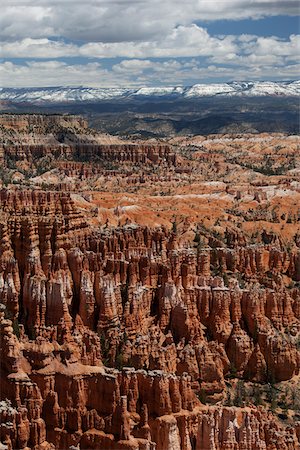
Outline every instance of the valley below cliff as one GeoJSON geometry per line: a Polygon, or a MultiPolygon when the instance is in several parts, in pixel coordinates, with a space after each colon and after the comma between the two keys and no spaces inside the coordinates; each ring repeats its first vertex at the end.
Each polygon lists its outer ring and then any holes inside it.
{"type": "Polygon", "coordinates": [[[299,136],[287,133],[230,133],[174,136],[144,139],[105,134],[90,128],[84,118],[72,115],[1,114],[0,124],[0,449],[18,450],[300,450],[300,177],[299,136]]]}

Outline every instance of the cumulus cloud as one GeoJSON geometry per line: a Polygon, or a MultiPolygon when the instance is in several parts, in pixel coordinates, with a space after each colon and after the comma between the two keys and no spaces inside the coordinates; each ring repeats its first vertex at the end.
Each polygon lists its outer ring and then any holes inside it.
{"type": "Polygon", "coordinates": [[[240,65],[247,67],[273,65],[273,69],[279,66],[289,65],[291,63],[300,62],[300,35],[291,35],[287,41],[274,36],[270,37],[248,36],[237,36],[236,40],[238,48],[238,52],[236,54],[230,53],[223,55],[216,54],[208,58],[210,62],[221,64],[240,65]]]}
{"type": "Polygon", "coordinates": [[[46,86],[59,84],[97,86],[129,86],[190,83],[208,79],[235,79],[264,78],[277,76],[287,78],[296,76],[295,71],[300,52],[300,37],[292,34],[289,39],[280,39],[275,36],[263,37],[249,34],[240,36],[228,35],[224,36],[210,35],[205,27],[198,26],[196,21],[214,21],[220,19],[238,20],[248,18],[255,19],[283,14],[288,15],[298,15],[298,0],[195,0],[161,0],[77,0],[2,0],[0,22],[0,57],[8,59],[0,65],[0,81],[3,86],[46,86]],[[100,60],[118,58],[117,62],[106,64],[100,60]],[[76,58],[77,64],[69,62],[70,58],[76,58]],[[12,62],[19,58],[19,63],[12,62]]]}
{"type": "Polygon", "coordinates": [[[227,36],[222,38],[210,36],[205,29],[194,24],[187,26],[180,25],[174,29],[167,35],[151,41],[122,43],[123,44],[109,43],[91,43],[84,45],[80,48],[80,55],[96,57],[109,57],[118,56],[135,58],[152,57],[174,57],[205,56],[213,54],[226,54],[224,53],[235,51],[236,47],[233,41],[234,36],[227,36]]]}
{"type": "Polygon", "coordinates": [[[35,6],[33,2],[25,7],[11,4],[7,6],[5,4],[1,4],[0,26],[0,36],[5,40],[9,40],[27,37],[35,38],[39,37],[52,36],[56,34],[52,23],[52,11],[50,7],[35,6]]]}
{"type": "Polygon", "coordinates": [[[283,14],[288,15],[297,15],[299,11],[298,0],[251,0],[222,0],[218,1],[204,0],[185,0],[184,4],[179,0],[151,0],[92,0],[81,1],[59,0],[2,0],[1,6],[0,29],[1,36],[6,39],[15,38],[56,36],[89,42],[123,42],[147,40],[167,34],[178,25],[187,25],[198,20],[205,20],[258,18],[283,14]]]}
{"type": "Polygon", "coordinates": [[[63,85],[73,86],[110,87],[127,87],[154,86],[160,85],[165,86],[184,85],[213,80],[217,81],[228,80],[246,80],[267,78],[272,79],[289,79],[299,75],[300,64],[294,64],[278,66],[274,74],[274,66],[267,61],[263,64],[243,65],[230,67],[214,64],[203,64],[195,59],[185,62],[181,62],[172,59],[164,61],[142,60],[124,60],[116,64],[109,70],[102,67],[100,63],[76,64],[69,64],[59,61],[29,61],[24,64],[15,64],[11,62],[0,63],[0,78],[4,87],[41,87],[63,85]]]}
{"type": "Polygon", "coordinates": [[[253,54],[260,56],[272,55],[275,56],[287,57],[288,60],[299,60],[300,50],[300,35],[291,35],[288,41],[280,39],[276,37],[258,37],[254,40],[250,41],[244,48],[246,53],[253,54]]]}
{"type": "Polygon", "coordinates": [[[85,85],[100,85],[104,84],[108,86],[110,81],[110,76],[109,72],[101,67],[101,64],[97,63],[80,64],[74,65],[69,65],[63,62],[53,60],[51,61],[30,61],[23,64],[15,64],[9,61],[0,64],[0,78],[3,86],[18,87],[22,87],[41,86],[39,87],[62,85],[70,85],[74,86],[85,85]]]}
{"type": "Polygon", "coordinates": [[[169,35],[150,41],[137,42],[107,43],[97,43],[93,42],[81,45],[66,43],[61,40],[51,40],[47,38],[41,38],[37,39],[27,38],[13,42],[2,42],[0,48],[0,56],[8,58],[22,57],[43,58],[48,58],[78,56],[97,58],[104,58],[125,57],[132,58],[165,57],[179,57],[219,55],[235,52],[237,49],[234,36],[228,36],[222,37],[210,36],[205,29],[194,24],[187,26],[181,25],[170,31],[169,35]]]}
{"type": "Polygon", "coordinates": [[[2,42],[0,46],[0,56],[6,58],[42,58],[46,59],[64,57],[108,58],[122,57],[127,58],[150,58],[207,57],[211,56],[216,61],[238,62],[240,57],[244,55],[255,55],[259,57],[267,57],[271,55],[275,57],[286,57],[289,61],[298,60],[300,52],[300,35],[291,35],[288,40],[283,40],[276,37],[264,37],[244,35],[240,36],[212,36],[208,34],[207,30],[194,24],[187,26],[178,26],[165,37],[151,41],[120,43],[89,43],[80,45],[73,43],[67,43],[61,40],[51,40],[47,38],[32,39],[28,38],[13,42],[2,42]]]}
{"type": "Polygon", "coordinates": [[[34,39],[32,38],[26,38],[19,41],[7,42],[4,41],[0,43],[0,56],[4,58],[47,58],[58,58],[63,57],[78,56],[79,50],[77,46],[73,44],[68,44],[62,41],[56,41],[45,38],[34,39]]]}

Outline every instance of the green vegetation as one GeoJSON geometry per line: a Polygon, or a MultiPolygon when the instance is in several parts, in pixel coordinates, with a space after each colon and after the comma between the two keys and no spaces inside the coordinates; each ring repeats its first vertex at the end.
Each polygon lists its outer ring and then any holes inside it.
{"type": "Polygon", "coordinates": [[[20,328],[19,324],[18,319],[15,319],[12,324],[14,334],[15,334],[18,339],[20,338],[20,328]]]}
{"type": "Polygon", "coordinates": [[[204,389],[200,389],[200,390],[197,394],[197,396],[201,403],[205,405],[206,403],[207,405],[207,395],[204,389]]]}

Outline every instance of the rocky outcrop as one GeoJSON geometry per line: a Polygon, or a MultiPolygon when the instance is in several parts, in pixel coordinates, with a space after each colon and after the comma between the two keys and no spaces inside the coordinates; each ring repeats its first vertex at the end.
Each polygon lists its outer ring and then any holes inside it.
{"type": "Polygon", "coordinates": [[[170,146],[166,145],[124,144],[101,145],[97,144],[83,144],[75,144],[71,146],[67,144],[48,145],[36,144],[4,145],[3,149],[4,157],[4,162],[8,159],[22,161],[32,162],[41,158],[47,157],[65,159],[78,158],[82,160],[94,160],[92,159],[114,162],[112,161],[143,164],[148,162],[154,164],[161,164],[165,162],[170,165],[176,165],[176,154],[172,151],[170,146]]]}
{"type": "Polygon", "coordinates": [[[0,125],[6,129],[11,129],[14,131],[22,131],[40,133],[45,133],[50,128],[54,129],[57,127],[61,127],[67,129],[73,128],[78,129],[86,129],[88,125],[86,120],[79,116],[71,115],[65,115],[63,116],[55,114],[54,115],[20,114],[2,114],[0,117],[0,125]]]}
{"type": "Polygon", "coordinates": [[[73,326],[77,321],[92,332],[97,332],[109,342],[108,359],[113,365],[117,354],[121,353],[125,363],[138,368],[160,369],[169,372],[182,373],[188,366],[194,379],[201,383],[222,383],[230,365],[241,375],[253,372],[251,355],[259,348],[266,367],[265,380],[273,376],[279,381],[288,379],[299,372],[299,351],[296,345],[299,334],[299,292],[297,288],[288,291],[277,285],[277,290],[250,285],[250,289],[242,289],[233,274],[248,273],[248,279],[263,277],[266,272],[276,273],[285,271],[297,277],[296,253],[289,254],[270,248],[247,249],[238,247],[226,253],[225,249],[190,250],[183,248],[174,250],[174,235],[166,230],[129,227],[101,233],[88,227],[82,215],[76,210],[69,194],[48,194],[41,192],[11,192],[1,191],[0,204],[4,214],[10,214],[1,227],[1,299],[13,319],[21,318],[27,334],[35,327],[56,326],[62,321],[73,326]],[[215,269],[221,267],[224,274],[230,270],[232,278],[227,288],[222,278],[213,276],[215,269]],[[211,354],[212,370],[208,371],[207,361],[211,354]],[[171,362],[166,356],[171,354],[175,356],[171,362]],[[264,265],[258,257],[263,254],[264,265]],[[30,221],[26,216],[30,210],[30,221]]]}
{"type": "MultiPolygon", "coordinates": [[[[299,371],[299,352],[297,345],[300,329],[298,288],[290,291],[253,286],[249,289],[242,289],[234,275],[249,268],[249,278],[262,276],[267,271],[294,271],[294,257],[268,247],[257,250],[241,248],[196,250],[181,248],[176,242],[176,236],[167,230],[130,227],[100,232],[89,227],[75,206],[69,194],[1,191],[0,203],[3,213],[1,228],[1,299],[12,322],[2,318],[2,377],[6,380],[3,384],[2,399],[11,398],[14,411],[13,431],[4,431],[3,439],[14,448],[21,445],[35,448],[43,442],[51,448],[68,448],[79,443],[86,448],[152,448],[156,442],[158,449],[185,448],[213,448],[215,430],[221,427],[223,431],[220,449],[249,444],[253,426],[260,437],[264,421],[256,410],[243,413],[235,410],[195,411],[199,404],[194,392],[202,392],[214,402],[225,397],[225,377],[233,370],[238,377],[255,381],[288,380],[299,371]],[[225,274],[229,269],[232,274],[227,288],[222,277],[212,275],[220,265],[225,274]],[[28,409],[28,400],[36,397],[34,413],[28,409]],[[242,420],[243,426],[234,426],[235,420],[242,420]],[[104,368],[108,365],[120,370],[104,368]]],[[[269,435],[265,430],[258,448],[267,448],[269,435]]],[[[284,445],[287,438],[280,430],[284,445]]]]}
{"type": "Polygon", "coordinates": [[[191,379],[186,373],[180,377],[159,371],[148,371],[125,368],[121,371],[105,368],[94,359],[93,365],[83,365],[77,358],[76,350],[81,340],[65,335],[63,344],[52,345],[44,338],[39,337],[34,341],[25,340],[19,344],[11,326],[11,321],[4,319],[1,312],[1,359],[7,363],[1,367],[2,395],[13,399],[14,406],[5,400],[0,403],[1,426],[0,439],[11,449],[40,449],[69,448],[73,445],[80,448],[127,449],[203,449],[250,448],[271,449],[274,442],[287,449],[296,449],[300,447],[294,429],[285,429],[263,410],[253,407],[241,408],[202,407],[191,388],[191,379]]]}
{"type": "Polygon", "coordinates": [[[150,163],[156,165],[176,165],[176,154],[170,145],[166,144],[141,142],[137,143],[132,143],[103,136],[99,143],[99,137],[94,130],[89,130],[86,120],[77,116],[41,115],[13,115],[5,114],[0,116],[0,137],[2,141],[0,156],[4,163],[9,162],[27,162],[34,166],[42,158],[79,161],[95,160],[102,163],[115,161],[120,163],[124,162],[138,164],[150,163]]]}
{"type": "MultiPolygon", "coordinates": [[[[290,234],[290,240],[264,225],[254,234],[235,224],[236,216],[246,221],[250,216],[287,222],[286,216],[265,208],[263,195],[257,197],[250,186],[246,192],[214,181],[202,186],[201,193],[194,194],[150,196],[149,202],[169,202],[160,207],[161,222],[146,208],[141,210],[135,204],[135,197],[126,192],[150,181],[158,191],[185,181],[193,189],[194,163],[175,154],[170,146],[156,143],[102,142],[75,118],[53,120],[24,117],[1,125],[21,132],[26,142],[5,143],[5,149],[14,146],[16,162],[20,169],[38,164],[48,152],[61,156],[54,171],[67,175],[65,182],[71,192],[23,188],[1,189],[0,194],[0,375],[0,440],[8,449],[41,449],[214,450],[250,450],[299,449],[299,435],[297,421],[297,385],[300,363],[299,341],[300,335],[300,257],[297,234],[290,234]],[[226,226],[205,216],[196,223],[186,215],[185,205],[190,201],[196,215],[198,199],[202,202],[204,214],[212,214],[211,199],[215,198],[217,189],[223,189],[218,201],[226,213],[226,226]],[[55,135],[56,142],[38,142],[37,131],[55,135]],[[100,191],[85,191],[82,187],[92,176],[100,191]],[[248,195],[251,208],[240,207],[240,217],[236,214],[244,195],[248,195]],[[93,158],[96,153],[101,156],[95,164],[77,159],[93,158]],[[178,161],[183,171],[174,170],[178,161]],[[114,160],[114,168],[105,164],[114,160]]],[[[205,166],[196,176],[204,177],[205,166]]],[[[218,171],[224,170],[218,158],[218,171]]]]}

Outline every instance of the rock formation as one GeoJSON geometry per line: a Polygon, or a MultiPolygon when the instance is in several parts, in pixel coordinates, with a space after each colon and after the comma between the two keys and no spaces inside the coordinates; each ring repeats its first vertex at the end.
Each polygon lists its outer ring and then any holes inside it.
{"type": "MultiPolygon", "coordinates": [[[[280,402],[273,397],[284,388],[293,388],[292,403],[297,404],[300,357],[300,252],[295,232],[295,245],[287,246],[282,236],[262,227],[254,237],[228,220],[225,227],[198,222],[197,226],[187,217],[173,216],[172,227],[165,218],[156,226],[134,223],[134,207],[113,204],[113,214],[120,220],[128,212],[125,222],[112,226],[105,216],[97,193],[78,191],[64,192],[12,186],[0,191],[0,301],[2,310],[0,319],[1,363],[0,441],[9,449],[49,449],[206,450],[247,449],[251,450],[300,449],[296,412],[284,422],[277,414],[280,402]]],[[[168,145],[106,144],[73,144],[71,153],[63,153],[63,158],[74,158],[74,148],[81,159],[98,151],[99,167],[108,159],[116,161],[134,161],[140,168],[149,160],[153,177],[156,163],[171,172],[164,182],[171,184],[175,161],[187,168],[187,162],[168,145]]],[[[78,119],[2,118],[1,125],[14,131],[27,128],[65,130],[60,139],[77,129],[88,134],[86,124],[78,119]]],[[[100,176],[105,167],[97,172],[90,162],[60,161],[61,168],[70,171],[81,187],[83,173],[100,176]]],[[[27,145],[13,155],[17,162],[41,158],[27,145]]],[[[54,148],[45,144],[46,152],[53,154],[54,148]]],[[[225,203],[227,217],[234,211],[225,203]]],[[[117,180],[119,167],[110,177],[117,180]]],[[[286,407],[290,415],[297,409],[286,407]]],[[[186,177],[184,169],[179,176],[186,177]]]]}

